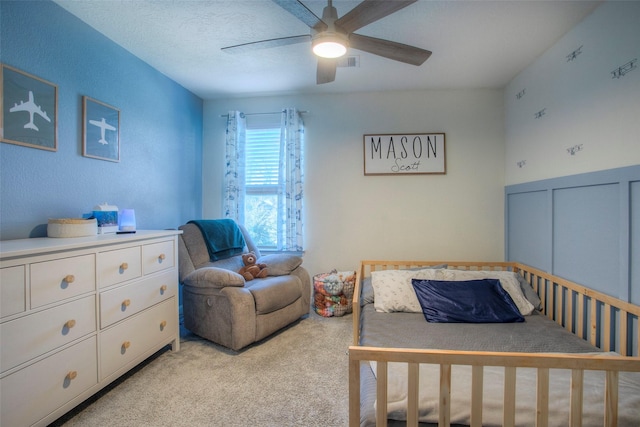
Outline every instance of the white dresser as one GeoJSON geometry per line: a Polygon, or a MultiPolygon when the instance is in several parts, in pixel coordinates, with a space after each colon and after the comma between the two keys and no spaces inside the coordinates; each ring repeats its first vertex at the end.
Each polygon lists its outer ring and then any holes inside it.
{"type": "Polygon", "coordinates": [[[165,231],[139,231],[134,234],[108,235],[64,239],[44,238],[0,241],[0,425],[4,427],[46,426],[169,343],[175,352],[179,349],[178,283],[178,230],[165,231]]]}

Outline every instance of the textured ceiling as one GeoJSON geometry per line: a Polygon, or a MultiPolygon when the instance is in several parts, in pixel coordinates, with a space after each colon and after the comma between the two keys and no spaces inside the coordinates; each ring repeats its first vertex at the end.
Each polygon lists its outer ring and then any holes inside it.
{"type": "MultiPolygon", "coordinates": [[[[357,33],[407,44],[430,50],[434,53],[420,68],[351,49],[348,55],[359,55],[360,66],[355,68],[338,68],[335,82],[322,85],[315,85],[316,61],[307,43],[237,54],[223,53],[222,47],[266,39],[309,34],[308,26],[270,0],[208,0],[53,0],[58,4],[152,66],[204,99],[308,92],[319,93],[361,91],[468,88],[501,88],[594,9],[602,1],[526,0],[493,1],[479,0],[419,1],[389,16],[360,29],[357,33]]],[[[357,5],[359,0],[333,2],[340,17],[357,5]]],[[[304,4],[320,17],[326,1],[303,0],[304,4]]]]}

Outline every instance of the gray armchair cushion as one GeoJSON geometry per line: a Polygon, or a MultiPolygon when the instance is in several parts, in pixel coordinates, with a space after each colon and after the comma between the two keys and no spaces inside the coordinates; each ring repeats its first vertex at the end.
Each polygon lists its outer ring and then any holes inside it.
{"type": "Polygon", "coordinates": [[[246,284],[244,278],[238,273],[225,269],[214,267],[204,267],[194,271],[186,276],[183,280],[184,285],[200,288],[222,288],[231,286],[234,287],[242,287],[246,284]]]}
{"type": "Polygon", "coordinates": [[[289,254],[271,254],[260,257],[257,262],[266,264],[268,268],[268,276],[278,276],[289,275],[294,270],[302,264],[302,259],[301,257],[289,254]]]}
{"type": "Polygon", "coordinates": [[[274,312],[283,308],[293,303],[301,297],[301,290],[300,281],[295,276],[281,276],[277,277],[269,277],[262,279],[258,279],[248,282],[249,290],[253,296],[255,301],[255,309],[257,314],[260,315],[274,312]]]}

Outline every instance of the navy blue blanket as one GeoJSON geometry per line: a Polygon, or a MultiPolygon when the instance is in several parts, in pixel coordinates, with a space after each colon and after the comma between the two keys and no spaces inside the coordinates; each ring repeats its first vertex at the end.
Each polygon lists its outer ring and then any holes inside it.
{"type": "Polygon", "coordinates": [[[201,231],[207,247],[211,261],[215,261],[227,258],[242,253],[246,244],[245,240],[241,231],[237,224],[232,219],[219,219],[217,220],[193,220],[188,222],[195,224],[201,231]]]}
{"type": "Polygon", "coordinates": [[[484,279],[464,281],[448,281],[411,279],[413,286],[427,322],[444,323],[498,323],[525,322],[524,318],[507,292],[502,288],[498,279],[484,279]]]}

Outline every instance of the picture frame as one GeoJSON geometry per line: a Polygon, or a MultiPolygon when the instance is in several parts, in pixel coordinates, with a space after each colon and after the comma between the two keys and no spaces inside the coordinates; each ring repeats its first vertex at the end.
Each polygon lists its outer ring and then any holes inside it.
{"type": "Polygon", "coordinates": [[[83,96],[82,134],[83,156],[91,158],[115,162],[120,162],[120,110],[110,105],[87,96],[83,96]]]}
{"type": "Polygon", "coordinates": [[[5,64],[0,64],[0,141],[11,144],[57,152],[57,123],[58,89],[57,85],[31,74],[5,64]]]}
{"type": "Polygon", "coordinates": [[[428,174],[446,174],[446,164],[445,133],[416,133],[414,134],[364,134],[363,139],[364,167],[364,175],[405,175],[428,174]]]}

